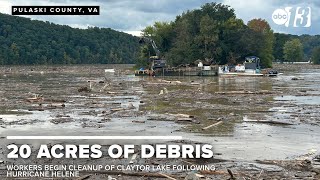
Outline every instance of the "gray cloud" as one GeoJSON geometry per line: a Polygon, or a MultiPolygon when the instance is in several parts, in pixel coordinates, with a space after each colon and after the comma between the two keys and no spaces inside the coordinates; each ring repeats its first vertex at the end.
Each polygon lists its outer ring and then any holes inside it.
{"type": "MultiPolygon", "coordinates": [[[[10,9],[9,5],[99,5],[101,10],[100,16],[29,16],[30,18],[53,22],[59,24],[69,25],[75,27],[85,27],[89,26],[108,27],[123,31],[138,31],[142,29],[146,26],[152,24],[156,21],[170,21],[174,20],[176,16],[189,9],[199,8],[203,4],[207,2],[212,2],[212,0],[142,0],[84,0],[80,1],[76,0],[45,0],[41,1],[35,0],[0,0],[0,12],[9,13],[5,6],[10,9]]],[[[246,22],[254,18],[262,18],[267,20],[276,32],[281,32],[297,34],[318,34],[320,27],[320,1],[316,0],[308,0],[304,1],[294,0],[280,0],[282,1],[273,0],[220,0],[215,1],[230,5],[233,9],[234,8],[238,18],[242,18],[246,22]],[[312,26],[309,28],[297,28],[280,26],[273,23],[271,16],[275,9],[287,7],[288,6],[298,6],[305,7],[310,6],[312,9],[312,26]]]]}

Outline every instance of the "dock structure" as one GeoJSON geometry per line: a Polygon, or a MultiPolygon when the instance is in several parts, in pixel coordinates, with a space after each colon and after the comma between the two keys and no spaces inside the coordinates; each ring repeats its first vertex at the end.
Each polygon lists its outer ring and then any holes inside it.
{"type": "MultiPolygon", "coordinates": [[[[155,70],[154,71],[154,76],[217,76],[218,74],[218,66],[204,66],[202,67],[173,67],[159,68],[155,70]]],[[[136,70],[135,73],[136,76],[151,76],[152,74],[151,70],[136,70]]]]}

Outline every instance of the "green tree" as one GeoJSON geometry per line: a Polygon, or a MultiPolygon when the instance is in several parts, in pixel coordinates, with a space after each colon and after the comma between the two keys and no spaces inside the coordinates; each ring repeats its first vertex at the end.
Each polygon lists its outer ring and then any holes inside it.
{"type": "Polygon", "coordinates": [[[312,62],[315,64],[320,64],[320,46],[318,46],[314,48],[312,52],[313,52],[312,55],[312,62]]]}
{"type": "Polygon", "coordinates": [[[155,22],[154,27],[154,31],[155,35],[154,39],[159,47],[161,51],[168,51],[172,44],[172,40],[174,35],[173,28],[173,27],[172,23],[162,22],[155,22]]]}
{"type": "Polygon", "coordinates": [[[175,21],[168,23],[163,23],[157,22],[152,26],[148,26],[142,33],[154,39],[170,65],[190,64],[199,59],[205,60],[209,60],[214,63],[224,64],[228,63],[233,64],[243,62],[245,57],[251,55],[259,56],[262,60],[262,64],[266,67],[271,67],[273,58],[273,52],[274,36],[269,24],[265,20],[259,19],[255,19],[249,22],[247,27],[241,19],[237,19],[232,8],[223,4],[213,3],[205,3],[200,9],[190,10],[176,17],[175,21]]]}
{"type": "Polygon", "coordinates": [[[167,56],[167,60],[170,64],[175,66],[181,64],[187,64],[195,60],[193,56],[195,55],[195,50],[196,52],[199,48],[194,42],[194,38],[191,33],[191,27],[187,19],[184,19],[176,23],[176,37],[174,40],[173,46],[169,51],[167,56]]]}
{"type": "Polygon", "coordinates": [[[259,50],[258,48],[257,56],[259,56],[261,60],[262,66],[267,67],[271,67],[272,65],[272,60],[274,59],[273,55],[274,35],[272,30],[270,26],[266,20],[262,19],[254,19],[248,22],[248,27],[254,31],[262,34],[262,38],[260,39],[256,39],[257,43],[259,43],[261,48],[259,50]]]}
{"type": "Polygon", "coordinates": [[[11,60],[12,60],[12,64],[19,64],[19,59],[20,57],[19,52],[19,48],[18,48],[16,43],[12,43],[10,47],[9,55],[11,60]]]}
{"type": "Polygon", "coordinates": [[[109,63],[114,64],[120,63],[121,61],[121,59],[115,51],[114,49],[111,49],[109,56],[109,63]]]}
{"type": "MultiPolygon", "coordinates": [[[[249,54],[249,52],[245,49],[248,45],[248,44],[247,40],[244,40],[245,32],[245,25],[241,19],[237,19],[232,17],[232,18],[228,19],[223,25],[223,29],[221,37],[220,44],[223,49],[223,53],[226,58],[225,60],[222,56],[220,63],[223,64],[235,64],[245,58],[243,57],[249,54]]],[[[249,33],[251,35],[247,37],[252,37],[252,33],[249,33]]],[[[252,50],[251,48],[250,51],[252,50]]]]}
{"type": "Polygon", "coordinates": [[[204,57],[207,58],[211,59],[214,57],[216,48],[217,41],[219,40],[218,34],[219,32],[217,28],[216,29],[217,23],[217,22],[210,18],[209,15],[206,15],[202,17],[200,23],[200,32],[197,39],[200,41],[200,46],[204,47],[203,48],[204,57]]]}
{"type": "Polygon", "coordinates": [[[66,64],[71,64],[71,60],[72,61],[68,54],[65,52],[64,51],[63,58],[63,62],[66,64]]]}
{"type": "Polygon", "coordinates": [[[225,22],[230,19],[235,18],[234,10],[228,6],[220,4],[214,3],[206,3],[199,9],[188,11],[177,17],[175,21],[171,23],[173,28],[174,35],[172,39],[172,45],[166,54],[167,54],[167,59],[172,65],[187,64],[193,63],[195,60],[200,59],[204,60],[209,58],[213,62],[219,62],[221,63],[226,62],[226,57],[229,53],[226,45],[224,44],[223,33],[225,29],[224,26],[225,22]]]}
{"type": "Polygon", "coordinates": [[[140,55],[136,63],[136,65],[138,68],[143,67],[149,67],[150,63],[149,65],[149,50],[148,45],[143,45],[142,47],[141,45],[140,51],[139,55],[140,53],[140,55]]]}
{"type": "Polygon", "coordinates": [[[276,59],[282,61],[284,60],[283,48],[285,43],[293,38],[292,37],[292,36],[287,34],[283,34],[275,33],[275,38],[273,54],[275,58],[276,59]]]}
{"type": "Polygon", "coordinates": [[[142,31],[143,36],[145,36],[154,37],[155,35],[155,27],[153,26],[148,26],[143,30],[142,31]]]}
{"type": "Polygon", "coordinates": [[[285,43],[283,49],[284,59],[287,61],[294,62],[301,61],[303,58],[303,47],[299,39],[292,39],[294,40],[290,40],[285,43]]]}

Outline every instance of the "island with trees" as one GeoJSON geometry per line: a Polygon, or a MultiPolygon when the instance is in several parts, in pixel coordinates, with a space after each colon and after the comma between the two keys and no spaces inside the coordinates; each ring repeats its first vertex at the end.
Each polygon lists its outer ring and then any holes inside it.
{"type": "MultiPolygon", "coordinates": [[[[175,20],[170,22],[156,22],[152,25],[147,27],[143,30],[143,35],[154,39],[158,47],[169,64],[175,66],[182,64],[189,64],[199,59],[203,60],[207,59],[217,64],[235,64],[243,62],[245,57],[254,55],[260,57],[263,67],[271,67],[273,61],[285,61],[289,62],[300,61],[307,61],[311,60],[315,63],[319,63],[320,45],[320,35],[313,36],[309,35],[295,35],[276,33],[272,30],[268,22],[263,19],[252,19],[246,25],[241,19],[237,18],[234,9],[226,5],[219,3],[208,3],[203,5],[200,9],[190,10],[182,14],[177,16],[175,20]]],[[[149,53],[154,54],[152,47],[147,44],[140,47],[140,55],[137,63],[141,66],[146,66],[149,53]]]]}

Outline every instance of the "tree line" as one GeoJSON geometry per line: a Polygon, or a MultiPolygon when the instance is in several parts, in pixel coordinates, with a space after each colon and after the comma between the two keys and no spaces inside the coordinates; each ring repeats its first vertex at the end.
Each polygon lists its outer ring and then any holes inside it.
{"type": "MultiPolygon", "coordinates": [[[[189,10],[177,16],[175,20],[170,22],[156,22],[152,25],[146,27],[143,31],[143,35],[151,38],[155,41],[164,57],[170,65],[191,64],[198,59],[207,61],[218,64],[231,64],[242,63],[246,56],[256,56],[260,57],[263,67],[271,67],[274,60],[289,61],[300,61],[315,57],[316,47],[320,45],[320,40],[319,36],[308,36],[310,35],[297,36],[285,34],[274,33],[267,21],[263,19],[253,19],[246,24],[242,20],[237,18],[233,9],[226,5],[219,3],[206,3],[199,9],[189,10]]],[[[151,46],[147,44],[140,47],[140,55],[137,64],[146,67],[149,54],[155,54],[151,46]]]]}
{"type": "Polygon", "coordinates": [[[298,61],[310,61],[316,64],[320,64],[320,35],[310,36],[312,35],[306,35],[296,36],[298,35],[285,34],[275,33],[276,41],[274,47],[274,57],[275,55],[277,61],[297,62],[298,61]]]}
{"type": "MultiPolygon", "coordinates": [[[[163,56],[170,65],[190,64],[199,59],[218,64],[231,64],[242,63],[246,56],[259,56],[264,67],[272,67],[272,61],[311,61],[320,64],[320,36],[303,35],[299,36],[287,34],[274,33],[267,21],[263,19],[253,19],[246,24],[236,16],[233,9],[226,5],[218,3],[206,3],[200,9],[190,10],[178,15],[173,22],[155,22],[154,25],[148,26],[143,30],[143,35],[150,37],[156,42],[163,56]]],[[[139,38],[107,28],[91,27],[87,29],[72,28],[68,26],[2,14],[0,12],[0,64],[70,64],[125,63],[135,63],[139,66],[147,66],[149,56],[155,54],[150,44],[139,45],[139,38]]]]}
{"type": "Polygon", "coordinates": [[[128,34],[120,32],[107,28],[90,27],[87,29],[72,28],[65,25],[58,25],[53,23],[34,20],[0,13],[0,64],[85,64],[95,64],[100,63],[104,64],[113,63],[134,63],[138,56],[139,48],[138,38],[128,34]]]}

